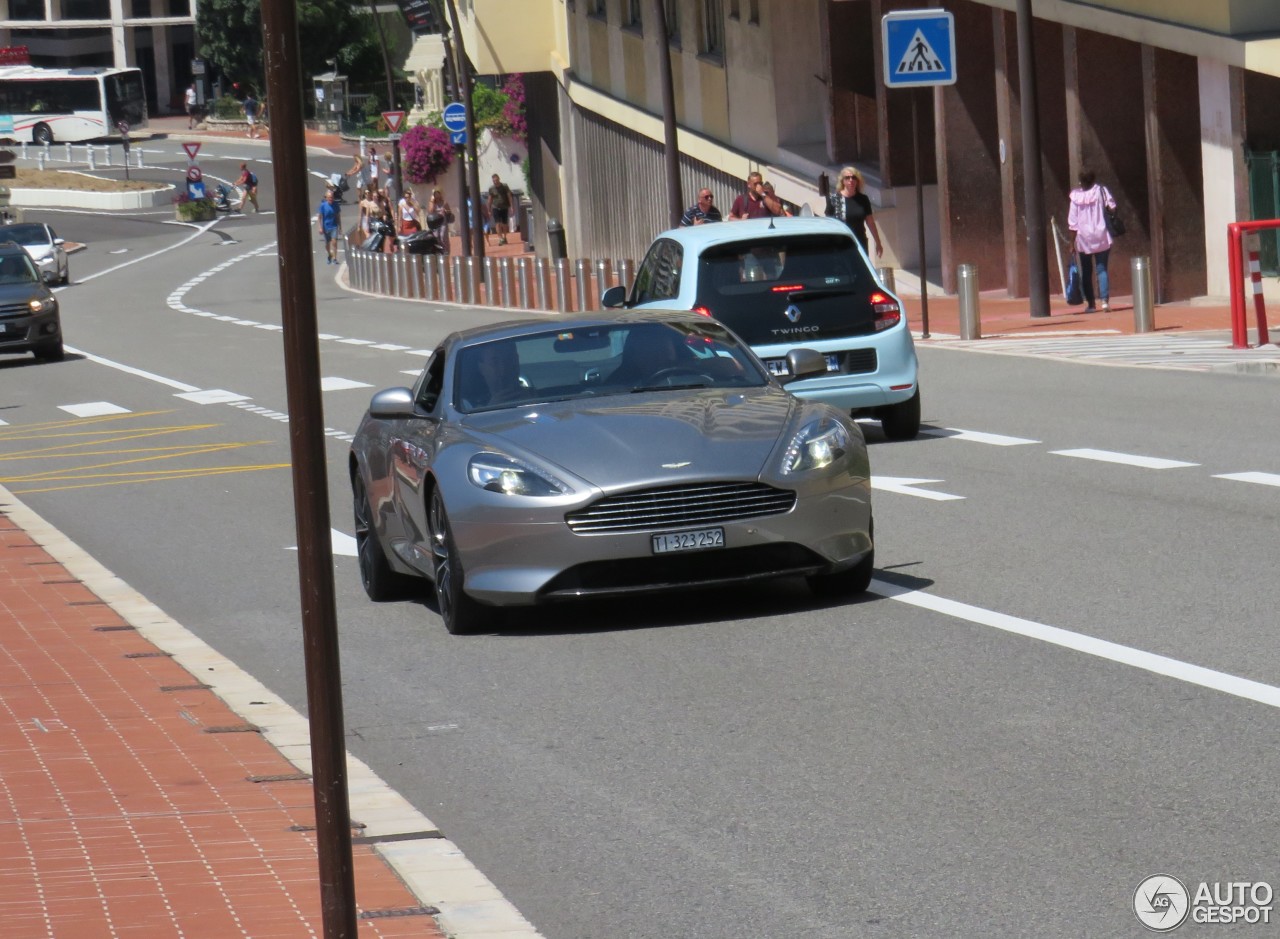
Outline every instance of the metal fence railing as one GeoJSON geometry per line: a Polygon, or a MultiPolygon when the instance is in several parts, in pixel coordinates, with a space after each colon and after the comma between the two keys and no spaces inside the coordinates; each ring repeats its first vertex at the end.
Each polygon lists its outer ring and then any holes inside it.
{"type": "Polygon", "coordinates": [[[410,300],[446,302],[535,311],[586,312],[601,309],[600,296],[607,287],[622,285],[629,289],[635,275],[634,260],[551,259],[529,255],[510,257],[471,257],[366,251],[349,235],[343,242],[348,281],[352,288],[367,293],[410,300]]]}

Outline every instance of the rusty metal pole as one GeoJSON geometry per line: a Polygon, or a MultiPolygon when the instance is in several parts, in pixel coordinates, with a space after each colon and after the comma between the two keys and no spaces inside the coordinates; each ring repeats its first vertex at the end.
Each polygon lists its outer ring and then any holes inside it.
{"type": "Polygon", "coordinates": [[[1041,142],[1034,44],[1034,18],[1031,0],[1018,0],[1016,11],[1020,106],[1023,160],[1025,214],[1030,315],[1037,318],[1050,317],[1047,235],[1045,221],[1041,142]]]}
{"type": "Polygon", "coordinates": [[[311,208],[307,190],[306,156],[296,4],[291,0],[263,0],[261,5],[267,97],[273,125],[270,137],[276,201],[279,276],[302,618],[323,932],[325,939],[356,939],[357,929],[338,638],[328,500],[326,439],[321,396],[311,208]]]}

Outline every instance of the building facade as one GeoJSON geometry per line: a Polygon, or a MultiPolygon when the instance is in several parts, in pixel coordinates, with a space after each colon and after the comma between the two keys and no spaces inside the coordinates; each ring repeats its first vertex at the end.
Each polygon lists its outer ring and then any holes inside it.
{"type": "Polygon", "coordinates": [[[195,54],[195,0],[0,0],[0,47],[25,46],[29,49],[32,65],[66,68],[83,66],[138,67],[143,71],[150,115],[182,111],[182,92],[191,83],[191,64],[195,54]]]}
{"type": "MultiPolygon", "coordinates": [[[[886,263],[917,271],[915,183],[911,125],[912,95],[920,123],[927,265],[947,290],[953,289],[957,264],[978,264],[983,285],[1023,297],[1028,290],[1015,0],[659,0],[669,30],[685,201],[706,184],[727,204],[748,172],[758,168],[788,201],[821,209],[817,179],[851,162],[863,171],[886,244],[886,263]],[[955,15],[958,81],[954,86],[910,91],[884,87],[880,21],[885,12],[943,6],[955,15]]],[[[1280,18],[1280,4],[1266,0],[1034,0],[1033,35],[1046,216],[1063,226],[1069,192],[1080,169],[1091,168],[1120,201],[1129,230],[1113,251],[1114,291],[1128,292],[1128,257],[1148,256],[1160,301],[1228,292],[1226,224],[1235,220],[1279,215],[1274,182],[1280,141],[1280,37],[1280,18]]],[[[659,63],[653,0],[460,0],[466,46],[481,74],[524,71],[529,90],[531,190],[539,216],[563,220],[573,254],[635,258],[667,223],[659,63]]]]}

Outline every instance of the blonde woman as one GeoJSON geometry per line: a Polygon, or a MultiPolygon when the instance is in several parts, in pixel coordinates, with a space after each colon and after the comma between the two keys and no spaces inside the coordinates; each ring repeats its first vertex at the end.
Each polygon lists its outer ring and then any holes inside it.
{"type": "Polygon", "coordinates": [[[431,228],[431,218],[437,214],[443,221],[438,228],[433,229],[439,238],[445,253],[449,253],[450,242],[449,237],[449,227],[454,220],[454,215],[441,189],[435,188],[432,192],[426,211],[427,227],[431,228]]]}
{"type": "Polygon", "coordinates": [[[371,184],[363,190],[359,204],[360,212],[359,220],[360,228],[366,239],[372,232],[372,222],[381,215],[381,208],[376,197],[377,191],[371,184]]]}
{"type": "Polygon", "coordinates": [[[875,256],[878,260],[883,254],[882,242],[874,218],[870,200],[862,190],[864,182],[859,171],[849,165],[841,170],[837,189],[828,195],[825,216],[838,218],[848,226],[866,254],[870,255],[868,248],[868,229],[875,240],[875,256]]]}

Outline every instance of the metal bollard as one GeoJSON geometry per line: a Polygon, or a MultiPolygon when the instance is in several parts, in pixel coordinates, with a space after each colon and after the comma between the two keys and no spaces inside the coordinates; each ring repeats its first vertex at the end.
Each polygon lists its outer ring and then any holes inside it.
{"type": "Polygon", "coordinates": [[[1149,257],[1132,257],[1131,262],[1131,270],[1134,316],[1134,333],[1145,333],[1154,331],[1153,288],[1149,257]]]}
{"type": "Polygon", "coordinates": [[[500,285],[497,270],[497,258],[486,256],[483,260],[484,281],[486,290],[486,300],[488,306],[501,306],[500,285]]]}
{"type": "Polygon", "coordinates": [[[73,162],[72,146],[73,145],[69,142],[65,144],[66,158],[66,162],[69,163],[73,162]]]}
{"type": "Polygon", "coordinates": [[[92,170],[96,169],[95,152],[95,148],[91,145],[86,145],[86,160],[88,169],[92,170]]]}
{"type": "Polygon", "coordinates": [[[411,255],[413,291],[413,296],[419,300],[425,300],[427,296],[425,280],[426,262],[426,256],[419,254],[411,255]]]}
{"type": "Polygon", "coordinates": [[[104,167],[109,167],[112,165],[111,158],[111,149],[109,145],[104,145],[102,148],[102,163],[104,167]]]}
{"type": "Polygon", "coordinates": [[[537,309],[542,310],[550,310],[550,272],[547,258],[538,257],[534,259],[534,268],[535,290],[537,309]]]}
{"type": "Polygon", "coordinates": [[[25,160],[28,159],[28,142],[23,140],[20,144],[20,151],[21,159],[25,160]]]}
{"type": "Polygon", "coordinates": [[[391,279],[392,273],[389,261],[389,256],[382,252],[378,252],[376,255],[378,263],[379,276],[378,293],[384,295],[390,294],[391,279]]]}
{"type": "Polygon", "coordinates": [[[37,167],[41,170],[45,169],[46,159],[46,153],[40,150],[37,154],[37,167]]]}
{"type": "Polygon", "coordinates": [[[981,339],[978,279],[978,272],[975,265],[962,264],[957,267],[959,310],[960,337],[963,341],[981,339]]]}
{"type": "Polygon", "coordinates": [[[576,291],[576,310],[583,312],[589,311],[592,307],[590,300],[590,262],[585,259],[577,259],[575,263],[576,291]]]}
{"type": "Polygon", "coordinates": [[[450,299],[454,302],[462,302],[463,260],[462,256],[455,256],[450,259],[451,274],[450,293],[450,299]]]}
{"type": "Polygon", "coordinates": [[[432,298],[437,301],[447,301],[449,296],[449,266],[445,255],[432,256],[431,263],[435,279],[434,292],[432,298]]]}
{"type": "Polygon", "coordinates": [[[631,259],[623,259],[618,261],[617,268],[617,283],[622,286],[629,293],[635,274],[635,262],[631,259]]]}
{"type": "Polygon", "coordinates": [[[435,257],[424,255],[422,259],[422,296],[424,300],[437,300],[436,291],[437,282],[435,271],[435,257]]]}
{"type": "Polygon", "coordinates": [[[410,298],[408,257],[407,253],[402,250],[395,255],[397,259],[397,296],[401,298],[410,298]]]}
{"type": "Polygon", "coordinates": [[[600,296],[612,283],[612,265],[608,259],[600,259],[595,262],[595,290],[592,298],[593,302],[592,309],[596,308],[600,301],[600,296]]]}
{"type": "Polygon", "coordinates": [[[510,257],[499,258],[499,270],[502,283],[503,305],[507,307],[514,307],[516,303],[512,261],[510,257]]]}
{"type": "Polygon", "coordinates": [[[572,287],[572,280],[570,274],[570,266],[567,258],[558,258],[553,261],[556,278],[556,284],[557,310],[562,313],[569,312],[571,308],[570,292],[572,287]]]}
{"type": "Polygon", "coordinates": [[[470,256],[465,259],[465,265],[467,278],[466,291],[469,303],[476,304],[480,303],[481,267],[477,258],[470,256]]]}
{"type": "Polygon", "coordinates": [[[530,299],[529,276],[532,258],[522,256],[517,258],[516,263],[517,297],[518,306],[522,309],[529,309],[531,305],[530,299]]]}
{"type": "Polygon", "coordinates": [[[894,268],[889,267],[879,267],[876,272],[883,286],[892,293],[896,293],[894,268]]]}
{"type": "Polygon", "coordinates": [[[136,153],[136,168],[144,168],[143,157],[143,153],[141,149],[136,149],[138,150],[132,151],[136,153]]]}

